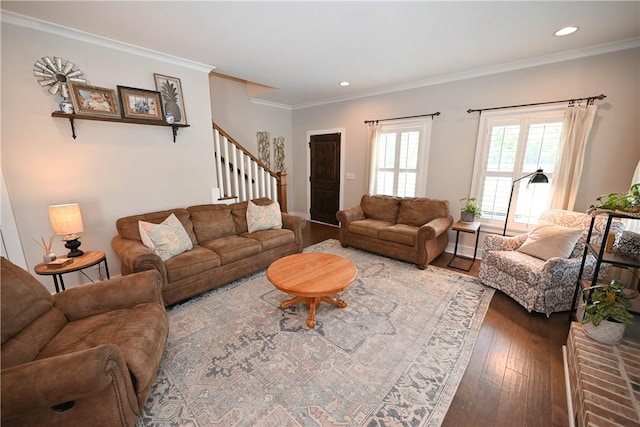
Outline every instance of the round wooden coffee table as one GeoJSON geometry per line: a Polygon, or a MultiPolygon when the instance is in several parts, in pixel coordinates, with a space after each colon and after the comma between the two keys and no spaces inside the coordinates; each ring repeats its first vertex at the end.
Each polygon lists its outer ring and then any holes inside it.
{"type": "Polygon", "coordinates": [[[316,324],[315,311],[322,301],[343,309],[347,304],[343,300],[334,298],[335,295],[350,286],[357,274],[357,268],[351,261],[336,255],[325,253],[299,253],[281,258],[270,265],[266,274],[269,281],[278,289],[295,297],[281,302],[280,307],[284,309],[294,304],[304,302],[308,303],[309,313],[306,323],[309,328],[314,328],[316,324]]]}

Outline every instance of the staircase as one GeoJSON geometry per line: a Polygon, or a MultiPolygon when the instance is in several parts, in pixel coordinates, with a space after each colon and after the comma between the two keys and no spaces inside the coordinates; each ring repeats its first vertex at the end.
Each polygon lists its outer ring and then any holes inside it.
{"type": "Polygon", "coordinates": [[[286,173],[272,171],[261,161],[214,123],[213,122],[214,142],[218,186],[221,194],[219,201],[224,203],[245,201],[261,197],[266,197],[278,201],[282,212],[287,212],[286,183],[286,173]]]}

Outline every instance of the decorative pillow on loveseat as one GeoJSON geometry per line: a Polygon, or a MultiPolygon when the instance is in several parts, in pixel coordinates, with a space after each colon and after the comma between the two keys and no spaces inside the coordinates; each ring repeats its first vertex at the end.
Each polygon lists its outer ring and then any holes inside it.
{"type": "Polygon", "coordinates": [[[162,222],[158,224],[142,221],[138,222],[141,239],[143,244],[149,248],[155,253],[164,261],[165,261],[187,250],[192,249],[193,244],[182,224],[173,213],[162,222]]]}
{"type": "Polygon", "coordinates": [[[546,261],[547,260],[554,257],[565,258],[569,258],[574,248],[584,231],[583,229],[569,228],[551,224],[538,225],[534,230],[532,230],[526,240],[517,250],[518,251],[546,261]]]}
{"type": "Polygon", "coordinates": [[[282,229],[282,216],[279,203],[278,202],[274,202],[269,205],[261,206],[249,201],[247,207],[246,215],[248,231],[250,233],[257,231],[273,229],[282,229]]]}

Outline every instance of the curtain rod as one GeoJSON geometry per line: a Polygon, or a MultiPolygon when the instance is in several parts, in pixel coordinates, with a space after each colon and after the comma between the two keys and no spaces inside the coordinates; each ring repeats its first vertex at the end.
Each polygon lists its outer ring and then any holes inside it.
{"type": "Polygon", "coordinates": [[[413,118],[424,117],[429,117],[434,118],[434,116],[438,116],[442,113],[438,112],[433,113],[417,115],[401,117],[383,119],[371,120],[365,120],[364,123],[367,124],[376,123],[382,121],[386,121],[397,120],[413,118]]]}
{"type": "Polygon", "coordinates": [[[607,97],[605,96],[607,95],[601,94],[600,95],[587,97],[583,98],[578,98],[563,100],[543,102],[526,104],[507,106],[486,108],[480,109],[468,109],[466,113],[478,112],[501,109],[523,107],[541,105],[558,103],[567,102],[574,103],[577,101],[579,102],[587,99],[587,103],[590,104],[596,99],[601,100],[607,97]]]}

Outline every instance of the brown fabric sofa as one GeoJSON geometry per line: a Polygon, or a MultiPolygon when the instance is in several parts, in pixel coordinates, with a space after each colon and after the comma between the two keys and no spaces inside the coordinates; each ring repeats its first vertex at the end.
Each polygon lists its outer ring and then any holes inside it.
{"type": "Polygon", "coordinates": [[[361,199],[360,205],[337,213],[337,217],[340,223],[339,238],[343,247],[352,246],[375,253],[409,262],[415,263],[418,268],[422,269],[445,250],[448,243],[448,235],[447,231],[454,221],[449,212],[449,201],[424,198],[403,198],[387,196],[365,195],[361,199]]]}
{"type": "Polygon", "coordinates": [[[2,426],[133,426],[147,399],[166,345],[168,333],[168,318],[161,298],[161,278],[159,273],[151,271],[73,288],[53,295],[26,271],[2,257],[1,280],[1,334],[2,338],[1,401],[2,426]]]}
{"type": "MultiPolygon", "coordinates": [[[[302,229],[306,223],[302,217],[282,213],[282,229],[263,230],[249,233],[246,219],[247,201],[230,205],[220,204],[208,204],[131,216],[116,220],[118,234],[112,241],[112,248],[122,262],[121,270],[123,275],[150,269],[159,271],[163,279],[163,295],[165,304],[169,305],[233,281],[244,276],[267,267],[274,261],[284,256],[301,252],[303,247],[302,229]],[[172,213],[176,215],[184,227],[192,242],[193,248],[165,261],[153,252],[142,243],[138,226],[140,220],[155,223],[161,223],[172,213]]],[[[252,200],[256,204],[262,206],[270,205],[272,201],[266,197],[252,200]]]]}

